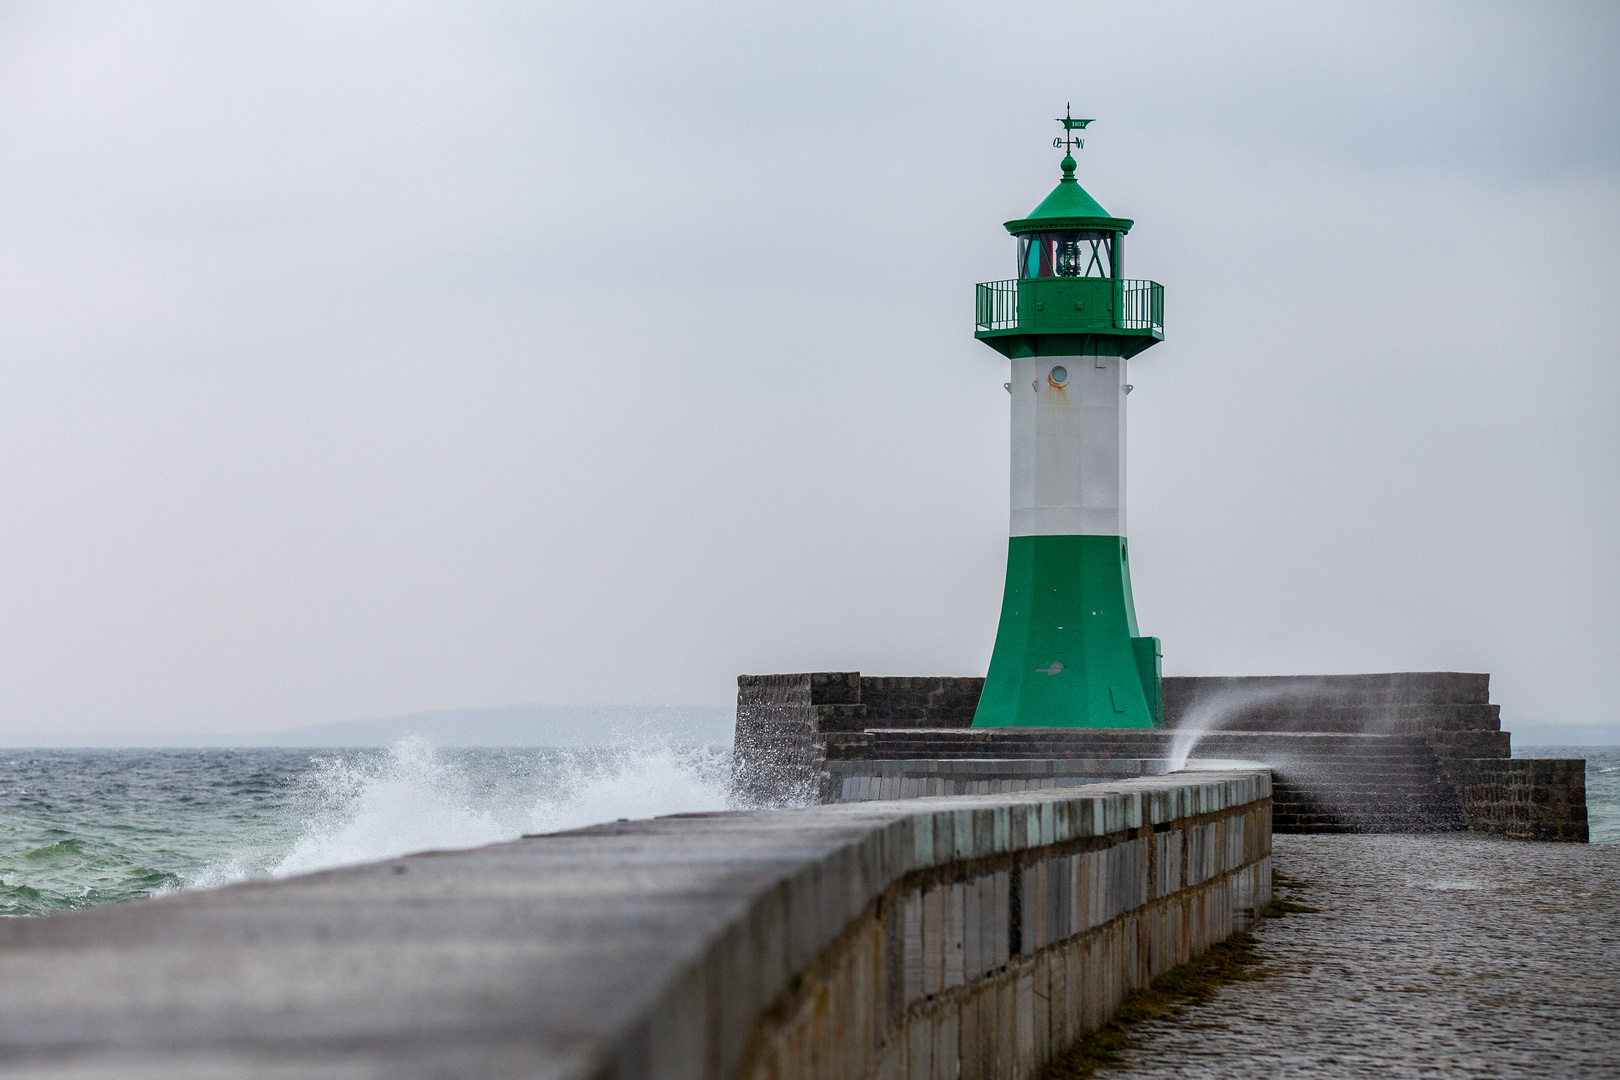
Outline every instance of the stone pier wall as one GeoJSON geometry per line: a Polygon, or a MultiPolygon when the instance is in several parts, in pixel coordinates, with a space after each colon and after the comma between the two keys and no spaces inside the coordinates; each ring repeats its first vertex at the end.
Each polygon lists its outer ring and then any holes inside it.
{"type": "Polygon", "coordinates": [[[902,803],[936,808],[921,833],[931,834],[934,859],[904,875],[848,924],[756,1025],[733,1075],[743,1080],[830,1076],[940,1080],[994,1080],[1035,1077],[1072,1042],[1109,1019],[1127,993],[1251,924],[1270,898],[1269,778],[1263,773],[1241,773],[1189,800],[1170,778],[1124,782],[1098,790],[1101,803],[1053,792],[1024,808],[1023,830],[1011,817],[1004,832],[997,809],[964,809],[993,795],[902,803]],[[1127,802],[1105,808],[1123,793],[1127,802]]]}
{"type": "Polygon", "coordinates": [[[1521,839],[1584,842],[1589,839],[1585,787],[1585,761],[1581,759],[1497,759],[1441,758],[1442,767],[1458,795],[1469,830],[1490,833],[1521,839]]]}
{"type": "Polygon", "coordinates": [[[670,817],[612,824],[460,852],[429,853],[286,880],[259,882],[48,918],[0,920],[0,984],[27,990],[0,996],[0,1069],[9,1077],[157,1076],[462,1078],[551,1077],[561,1080],[1033,1079],[1070,1041],[1109,1018],[1127,992],[1250,924],[1270,900],[1270,776],[1263,770],[1228,770],[1133,779],[1087,789],[670,817]]]}
{"type": "Polygon", "coordinates": [[[970,726],[983,685],[983,678],[929,677],[873,677],[854,672],[817,672],[769,675],[740,676],[734,749],[733,792],[743,804],[767,809],[834,801],[825,765],[827,736],[832,732],[859,732],[869,727],[921,729],[970,726]]]}
{"type": "Polygon", "coordinates": [[[828,802],[853,802],[954,795],[996,794],[1081,786],[1148,775],[1164,775],[1170,770],[1163,755],[1154,758],[1090,757],[1074,759],[1041,758],[1021,759],[928,759],[920,757],[897,759],[858,758],[826,761],[826,767],[832,781],[833,795],[828,802]]]}
{"type": "Polygon", "coordinates": [[[983,680],[945,677],[879,678],[844,672],[740,677],[735,762],[736,790],[744,800],[759,806],[802,805],[848,798],[850,764],[840,776],[837,761],[978,757],[999,759],[1134,758],[1169,754],[1175,728],[1210,727],[1199,744],[1199,756],[1248,758],[1273,766],[1277,831],[1334,832],[1470,830],[1524,839],[1586,841],[1584,763],[1578,759],[1511,759],[1509,733],[1501,730],[1499,707],[1489,701],[1488,674],[1441,672],[1265,677],[1169,677],[1164,680],[1166,730],[1046,728],[978,730],[966,738],[983,680]]]}

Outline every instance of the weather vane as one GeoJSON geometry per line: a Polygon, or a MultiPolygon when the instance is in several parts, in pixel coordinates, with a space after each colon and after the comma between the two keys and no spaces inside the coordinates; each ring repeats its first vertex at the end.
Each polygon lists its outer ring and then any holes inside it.
{"type": "Polygon", "coordinates": [[[1053,140],[1053,148],[1065,148],[1067,154],[1072,155],[1072,149],[1077,148],[1084,149],[1084,140],[1074,136],[1072,132],[1085,129],[1094,119],[1078,119],[1072,118],[1070,104],[1066,103],[1066,114],[1064,118],[1057,118],[1057,122],[1064,126],[1064,135],[1053,140]]]}

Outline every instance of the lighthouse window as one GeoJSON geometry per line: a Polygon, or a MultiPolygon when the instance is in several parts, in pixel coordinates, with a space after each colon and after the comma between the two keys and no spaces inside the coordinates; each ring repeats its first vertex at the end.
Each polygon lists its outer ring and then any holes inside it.
{"type": "Polygon", "coordinates": [[[1047,232],[1019,236],[1019,273],[1023,278],[1053,277],[1112,277],[1114,235],[1108,232],[1086,230],[1047,232]]]}

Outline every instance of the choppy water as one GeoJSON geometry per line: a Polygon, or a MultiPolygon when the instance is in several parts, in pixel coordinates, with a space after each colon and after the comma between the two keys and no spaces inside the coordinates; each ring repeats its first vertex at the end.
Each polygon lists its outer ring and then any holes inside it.
{"type": "Polygon", "coordinates": [[[168,891],[309,871],[435,848],[464,847],[605,821],[725,808],[729,752],[671,747],[445,750],[409,740],[383,750],[0,750],[0,915],[33,915],[140,898],[168,891]]]}

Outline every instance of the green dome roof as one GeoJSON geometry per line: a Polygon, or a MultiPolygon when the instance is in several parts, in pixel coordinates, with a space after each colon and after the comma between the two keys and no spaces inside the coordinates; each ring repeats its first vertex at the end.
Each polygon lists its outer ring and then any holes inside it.
{"type": "Polygon", "coordinates": [[[1064,228],[1080,228],[1127,232],[1134,223],[1129,219],[1113,218],[1073,177],[1074,161],[1072,157],[1064,157],[1064,177],[1057,186],[1026,218],[1006,222],[1005,227],[1013,234],[1064,228]]]}

